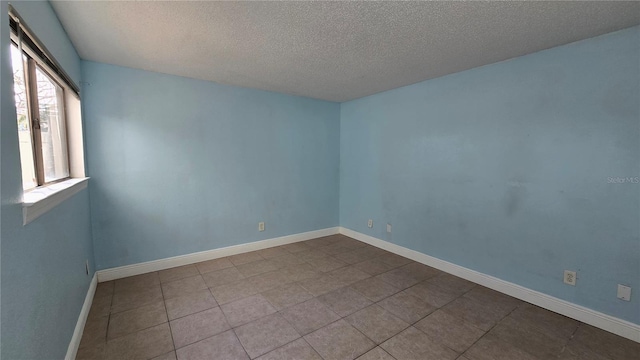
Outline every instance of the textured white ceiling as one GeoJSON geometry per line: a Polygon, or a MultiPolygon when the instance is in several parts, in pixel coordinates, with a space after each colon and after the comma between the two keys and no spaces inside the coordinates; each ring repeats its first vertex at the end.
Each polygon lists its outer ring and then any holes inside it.
{"type": "Polygon", "coordinates": [[[636,2],[181,2],[100,2],[54,1],[53,6],[69,36],[83,59],[236,85],[341,102],[428,79],[499,61],[640,24],[640,3],[636,2]]]}

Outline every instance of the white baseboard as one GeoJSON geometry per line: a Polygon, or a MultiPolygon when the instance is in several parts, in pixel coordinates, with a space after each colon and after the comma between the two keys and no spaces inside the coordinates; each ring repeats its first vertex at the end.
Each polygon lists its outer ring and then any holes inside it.
{"type": "Polygon", "coordinates": [[[377,247],[435,268],[500,292],[557,313],[621,336],[640,343],[640,325],[636,324],[580,306],[558,298],[509,282],[418,252],[377,238],[342,227],[338,230],[342,234],[377,247]]]}
{"type": "Polygon", "coordinates": [[[98,281],[98,278],[96,274],[94,274],[87,292],[84,303],[78,318],[77,323],[66,354],[65,360],[75,360],[80,344],[85,326],[96,290],[98,281]]]}
{"type": "Polygon", "coordinates": [[[334,235],[339,233],[339,227],[323,229],[295,234],[237,245],[194,253],[162,259],[141,263],[129,265],[97,271],[98,282],[102,282],[171,268],[238,254],[303,241],[325,236],[334,235]]]}

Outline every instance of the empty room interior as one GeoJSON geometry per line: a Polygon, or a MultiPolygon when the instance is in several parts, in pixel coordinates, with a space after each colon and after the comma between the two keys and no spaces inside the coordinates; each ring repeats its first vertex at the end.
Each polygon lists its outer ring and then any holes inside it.
{"type": "Polygon", "coordinates": [[[4,360],[142,359],[424,360],[607,360],[640,359],[640,1],[479,1],[371,2],[349,1],[252,2],[238,1],[0,1],[1,194],[0,357],[4,360]]]}

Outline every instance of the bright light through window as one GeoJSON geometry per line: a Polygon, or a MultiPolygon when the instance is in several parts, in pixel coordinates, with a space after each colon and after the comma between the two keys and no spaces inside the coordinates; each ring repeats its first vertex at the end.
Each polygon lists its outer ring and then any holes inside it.
{"type": "Polygon", "coordinates": [[[26,89],[25,74],[24,68],[27,60],[25,56],[21,56],[20,52],[16,46],[12,46],[11,49],[14,83],[15,100],[17,115],[20,156],[22,167],[23,188],[26,190],[37,186],[37,181],[35,169],[35,163],[33,141],[31,133],[31,124],[28,106],[28,98],[26,89]]]}

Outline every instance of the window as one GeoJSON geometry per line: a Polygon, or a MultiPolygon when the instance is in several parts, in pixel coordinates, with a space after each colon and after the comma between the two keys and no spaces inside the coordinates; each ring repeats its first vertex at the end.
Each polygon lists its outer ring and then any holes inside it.
{"type": "Polygon", "coordinates": [[[85,175],[84,152],[80,97],[78,88],[75,84],[24,23],[13,7],[9,3],[9,13],[11,33],[11,53],[19,146],[19,154],[22,172],[23,192],[22,206],[23,210],[23,225],[26,225],[80,191],[87,187],[88,179],[85,175]]]}
{"type": "Polygon", "coordinates": [[[11,53],[13,70],[15,101],[17,113],[18,130],[23,186],[25,191],[71,178],[67,125],[66,106],[69,102],[68,97],[77,97],[77,92],[64,77],[64,73],[57,67],[55,61],[25,32],[22,23],[11,17],[12,39],[11,53]]]}

